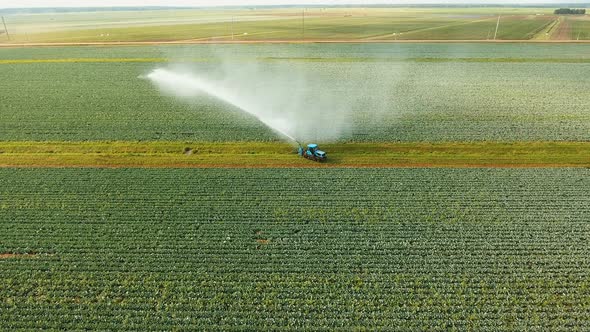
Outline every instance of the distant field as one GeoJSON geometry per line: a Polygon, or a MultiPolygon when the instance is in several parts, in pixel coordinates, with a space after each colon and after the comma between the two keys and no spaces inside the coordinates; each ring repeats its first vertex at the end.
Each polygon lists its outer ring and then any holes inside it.
{"type": "MultiPolygon", "coordinates": [[[[154,11],[15,15],[6,15],[12,42],[71,42],[188,41],[325,40],[488,40],[521,40],[538,39],[545,28],[557,19],[550,8],[429,8],[285,8],[261,10],[168,10],[154,11]],[[497,16],[502,17],[496,34],[497,16]]],[[[589,28],[583,24],[578,26],[584,33],[577,34],[570,39],[584,40],[589,28]]],[[[7,37],[0,36],[0,43],[9,41],[7,37]]],[[[586,18],[577,18],[586,23],[586,18]]]]}
{"type": "MultiPolygon", "coordinates": [[[[35,48],[0,49],[0,140],[30,141],[137,140],[200,141],[275,141],[281,139],[255,119],[216,99],[202,96],[188,103],[164,96],[146,80],[139,77],[178,58],[197,70],[209,73],[223,67],[226,60],[241,66],[260,66],[266,71],[275,70],[285,76],[284,80],[256,81],[258,88],[251,92],[264,100],[265,90],[272,87],[286,98],[296,92],[302,97],[293,101],[301,111],[322,105],[325,111],[349,110],[351,126],[343,129],[340,141],[378,142],[395,141],[590,141],[590,80],[587,74],[590,64],[590,47],[585,45],[540,45],[428,44],[362,45],[341,45],[219,45],[211,46],[35,48]],[[303,79],[307,87],[292,90],[288,84],[290,78],[303,79]],[[317,98],[332,98],[333,104],[317,98]]],[[[309,139],[322,139],[321,131],[310,135],[309,139]]],[[[251,89],[245,80],[244,89],[251,89]]]]}
{"type": "Polygon", "coordinates": [[[590,39],[590,19],[576,19],[574,20],[570,20],[570,24],[571,30],[570,38],[573,40],[586,40],[590,39]]]}
{"type": "Polygon", "coordinates": [[[7,22],[16,35],[23,34],[32,34],[43,32],[69,31],[75,33],[76,30],[86,30],[110,28],[146,27],[185,24],[200,24],[231,21],[233,19],[238,21],[271,20],[278,20],[286,16],[278,12],[269,11],[263,12],[259,11],[255,12],[244,10],[214,10],[188,9],[186,10],[155,10],[133,11],[116,11],[55,13],[23,14],[5,15],[7,22]]]}
{"type": "Polygon", "coordinates": [[[158,170],[136,169],[0,169],[0,220],[2,235],[0,246],[0,325],[5,329],[130,330],[275,329],[389,329],[393,326],[411,331],[485,330],[490,331],[590,329],[590,287],[589,242],[590,171],[586,169],[329,169],[222,169],[158,170]]]}
{"type": "Polygon", "coordinates": [[[525,40],[530,39],[545,26],[555,19],[553,16],[546,15],[542,16],[529,16],[506,16],[502,18],[496,34],[497,17],[484,17],[466,22],[456,22],[445,25],[412,30],[403,33],[402,35],[398,34],[388,36],[383,39],[431,40],[435,40],[439,39],[446,40],[486,40],[495,39],[516,40],[522,39],[525,40]]]}

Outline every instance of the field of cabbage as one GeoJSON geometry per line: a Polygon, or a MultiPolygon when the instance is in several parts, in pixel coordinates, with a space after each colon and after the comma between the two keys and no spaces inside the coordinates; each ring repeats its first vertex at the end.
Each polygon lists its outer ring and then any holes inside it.
{"type": "Polygon", "coordinates": [[[354,328],[445,331],[450,330],[588,330],[590,326],[590,250],[588,246],[590,230],[590,171],[586,169],[164,169],[24,169],[0,168],[0,283],[0,328],[9,330],[43,328],[82,330],[258,329],[273,327],[320,329],[354,328]]]}
{"type": "MultiPolygon", "coordinates": [[[[590,44],[448,44],[410,43],[406,44],[197,45],[181,46],[0,48],[0,330],[37,329],[82,330],[182,330],[345,329],[435,331],[590,330],[590,171],[587,167],[590,135],[590,44]],[[287,100],[298,105],[277,104],[276,110],[315,110],[319,102],[335,119],[322,119],[326,124],[347,123],[336,142],[317,140],[329,154],[329,162],[319,165],[295,156],[290,145],[256,119],[213,97],[195,96],[189,102],[161,94],[144,76],[154,69],[179,63],[198,73],[222,73],[228,81],[251,71],[242,88],[261,100],[287,100]],[[289,82],[302,83],[294,90],[289,82]]],[[[323,108],[308,119],[319,122],[323,108]]]]}
{"type": "MultiPolygon", "coordinates": [[[[375,141],[586,141],[590,139],[590,79],[587,74],[590,64],[589,45],[487,44],[424,44],[269,45],[215,45],[123,47],[7,48],[0,50],[0,140],[66,141],[105,140],[273,141],[279,138],[255,119],[218,100],[201,96],[189,104],[163,95],[141,76],[178,58],[196,70],[207,72],[223,67],[227,60],[285,74],[286,80],[304,78],[305,86],[316,87],[301,91],[301,109],[312,107],[319,100],[330,99],[337,101],[335,109],[349,109],[352,119],[339,140],[368,142],[375,141]]],[[[296,92],[273,81],[253,80],[242,85],[264,99],[266,89],[277,89],[287,97],[296,92]]]]}

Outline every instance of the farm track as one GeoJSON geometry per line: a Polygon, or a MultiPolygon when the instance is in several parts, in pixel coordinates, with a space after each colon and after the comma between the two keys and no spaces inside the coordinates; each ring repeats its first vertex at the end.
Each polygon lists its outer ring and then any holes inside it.
{"type": "MultiPolygon", "coordinates": [[[[310,62],[330,62],[334,61],[343,62],[422,62],[430,63],[443,62],[495,63],[522,63],[526,62],[537,63],[590,63],[590,58],[489,58],[485,57],[473,58],[426,58],[428,57],[420,58],[367,58],[345,57],[334,58],[328,57],[307,58],[297,57],[260,57],[255,60],[267,61],[310,62]]],[[[181,59],[159,58],[61,58],[57,59],[0,59],[0,65],[51,63],[159,63],[180,62],[185,63],[208,62],[219,62],[219,60],[207,58],[189,58],[181,59]]],[[[246,62],[249,60],[242,60],[246,62]]]]}
{"type": "Polygon", "coordinates": [[[560,24],[555,28],[555,30],[552,35],[551,38],[555,40],[569,40],[571,37],[571,26],[570,22],[568,18],[564,17],[560,24]]]}
{"type": "Polygon", "coordinates": [[[531,39],[536,40],[550,40],[551,36],[555,29],[561,22],[559,18],[557,18],[552,21],[549,22],[536,33],[535,33],[531,39]]]}
{"type": "Polygon", "coordinates": [[[361,44],[384,43],[434,43],[438,44],[453,43],[490,43],[494,44],[513,43],[570,43],[583,44],[590,43],[590,40],[537,40],[533,39],[527,40],[433,40],[374,40],[360,39],[324,40],[316,39],[318,40],[250,40],[246,41],[192,40],[168,41],[144,41],[122,42],[66,42],[44,43],[0,43],[0,47],[10,48],[21,47],[50,47],[54,46],[58,47],[69,46],[142,46],[165,45],[180,45],[203,44],[316,44],[361,44]]]}
{"type": "Polygon", "coordinates": [[[181,142],[2,142],[0,146],[0,167],[8,168],[13,167],[32,168],[41,167],[51,168],[74,167],[120,168],[379,168],[434,167],[466,168],[479,167],[502,168],[569,167],[590,167],[590,142],[535,142],[503,143],[499,142],[453,143],[335,143],[321,145],[330,155],[327,163],[315,163],[296,157],[293,146],[283,143],[234,142],[226,143],[196,142],[191,143],[181,142]]]}

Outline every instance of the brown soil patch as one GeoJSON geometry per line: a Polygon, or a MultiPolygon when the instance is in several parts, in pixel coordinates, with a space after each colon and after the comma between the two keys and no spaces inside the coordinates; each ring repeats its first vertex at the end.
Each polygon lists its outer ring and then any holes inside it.
{"type": "Polygon", "coordinates": [[[269,240],[265,239],[257,239],[256,242],[260,244],[268,244],[269,242],[269,240]]]}
{"type": "Polygon", "coordinates": [[[563,20],[559,25],[556,32],[552,35],[552,39],[557,40],[562,40],[560,41],[566,40],[570,40],[571,38],[571,26],[569,21],[567,18],[563,18],[563,20]]]}
{"type": "Polygon", "coordinates": [[[1,253],[0,255],[0,259],[22,258],[35,258],[39,256],[36,254],[24,254],[6,253],[1,253]]]}

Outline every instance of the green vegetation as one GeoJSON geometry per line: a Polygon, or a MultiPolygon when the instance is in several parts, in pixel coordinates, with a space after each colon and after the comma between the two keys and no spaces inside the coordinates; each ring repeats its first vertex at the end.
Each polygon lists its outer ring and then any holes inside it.
{"type": "Polygon", "coordinates": [[[323,148],[329,152],[329,160],[325,163],[312,163],[304,159],[295,157],[295,149],[293,145],[282,143],[227,142],[223,143],[199,142],[0,142],[0,167],[247,167],[452,167],[590,167],[590,143],[582,142],[530,142],[500,143],[491,142],[469,143],[344,143],[321,144],[323,148]]]}
{"type": "Polygon", "coordinates": [[[527,40],[532,38],[547,24],[555,19],[551,9],[546,8],[374,8],[283,8],[260,10],[187,10],[87,13],[48,13],[32,15],[17,15],[7,16],[13,42],[117,42],[140,41],[244,41],[267,40],[385,40],[396,39],[439,40],[452,39],[479,40],[492,39],[495,33],[496,19],[500,14],[502,18],[496,40],[527,40]]]}
{"type": "MultiPolygon", "coordinates": [[[[0,47],[0,330],[352,330],[465,331],[590,330],[590,274],[588,236],[590,228],[590,43],[371,43],[398,39],[467,40],[588,40],[590,27],[586,16],[555,16],[548,8],[311,8],[223,11],[201,10],[5,15],[13,42],[83,42],[183,40],[187,42],[265,41],[362,41],[367,43],[147,45],[128,47],[0,47]],[[211,96],[199,95],[183,101],[162,94],[145,78],[153,69],[180,64],[199,75],[243,83],[232,87],[261,102],[277,98],[281,103],[255,105],[274,112],[292,111],[323,126],[298,139],[317,142],[328,154],[328,163],[315,163],[296,156],[295,149],[257,119],[211,96]],[[338,139],[321,139],[322,132],[340,124],[338,139]]],[[[0,44],[9,39],[0,32],[0,44]]]]}
{"type": "MultiPolygon", "coordinates": [[[[455,23],[444,26],[439,26],[422,29],[417,29],[401,34],[390,35],[385,39],[412,40],[489,40],[494,38],[495,30],[497,23],[497,17],[489,17],[466,22],[455,23]]],[[[550,16],[509,16],[501,19],[496,38],[501,40],[530,39],[536,35],[543,27],[552,22],[554,18],[550,16]]]]}
{"type": "Polygon", "coordinates": [[[316,91],[309,89],[299,108],[309,107],[320,96],[351,100],[352,126],[341,136],[341,141],[381,142],[396,141],[585,141],[590,139],[590,97],[590,80],[585,70],[590,60],[590,45],[444,44],[416,44],[273,45],[207,45],[152,47],[93,47],[0,49],[0,132],[0,140],[21,141],[147,140],[188,141],[275,141],[280,138],[255,119],[220,101],[202,95],[188,104],[163,95],[141,76],[160,66],[179,58],[197,71],[208,72],[217,70],[222,65],[221,58],[239,63],[262,66],[305,77],[307,85],[322,87],[316,91]]]}
{"type": "Polygon", "coordinates": [[[571,39],[576,40],[590,40],[590,19],[584,19],[586,20],[578,19],[570,19],[568,20],[571,26],[571,39]]]}
{"type": "Polygon", "coordinates": [[[563,8],[559,8],[561,9],[556,9],[554,12],[554,14],[559,15],[582,15],[586,14],[586,9],[581,9],[563,8]]]}
{"type": "Polygon", "coordinates": [[[296,169],[107,170],[87,169],[0,169],[0,224],[2,228],[0,270],[0,325],[3,329],[136,330],[264,328],[321,329],[353,328],[446,331],[451,330],[589,329],[590,268],[587,262],[589,238],[590,171],[586,169],[322,169],[312,171],[296,169]]]}

